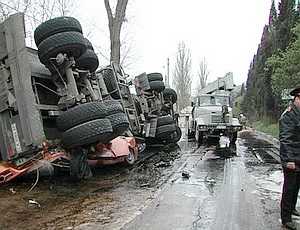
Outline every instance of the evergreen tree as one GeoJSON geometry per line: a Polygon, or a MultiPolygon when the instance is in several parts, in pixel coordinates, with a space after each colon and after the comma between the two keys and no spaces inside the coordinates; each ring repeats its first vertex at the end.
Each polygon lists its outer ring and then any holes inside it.
{"type": "Polygon", "coordinates": [[[275,2],[276,1],[272,0],[272,3],[269,16],[269,26],[274,26],[276,24],[277,18],[277,11],[275,6],[275,2]]]}
{"type": "Polygon", "coordinates": [[[272,67],[273,71],[272,80],[272,85],[275,92],[279,95],[281,95],[282,91],[286,89],[291,89],[300,86],[300,62],[299,64],[300,56],[300,24],[298,24],[294,30],[293,30],[297,37],[296,41],[289,46],[285,52],[282,52],[277,55],[273,55],[268,61],[268,65],[272,67]]]}
{"type": "Polygon", "coordinates": [[[300,10],[300,1],[290,0],[281,0],[278,9],[278,14],[275,5],[275,1],[273,0],[271,6],[269,16],[269,25],[265,25],[262,35],[261,42],[251,64],[249,69],[245,96],[242,105],[243,112],[249,115],[254,115],[256,119],[262,117],[266,116],[269,118],[278,118],[280,113],[279,105],[281,104],[279,99],[280,91],[288,86],[292,86],[297,82],[300,71],[298,67],[300,49],[297,42],[299,41],[300,31],[299,27],[295,30],[293,29],[296,25],[299,18],[300,10]],[[253,113],[254,110],[256,114],[253,113]]]}
{"type": "Polygon", "coordinates": [[[250,67],[248,71],[248,77],[246,83],[246,92],[242,102],[241,103],[241,109],[244,114],[251,120],[255,119],[256,115],[258,115],[254,112],[256,111],[255,104],[255,99],[256,89],[255,84],[256,80],[255,75],[255,69],[256,65],[257,57],[258,56],[254,55],[253,59],[250,65],[250,67]]]}
{"type": "Polygon", "coordinates": [[[240,96],[244,96],[245,92],[246,92],[245,85],[246,84],[242,83],[240,94],[240,96]]]}
{"type": "Polygon", "coordinates": [[[271,85],[271,79],[272,71],[266,68],[266,62],[268,58],[272,56],[276,49],[276,36],[277,16],[277,12],[274,0],[273,0],[271,6],[269,16],[269,25],[265,25],[262,35],[261,41],[258,48],[256,55],[254,57],[249,69],[247,83],[246,87],[247,91],[241,106],[243,112],[247,114],[250,119],[251,119],[251,115],[255,117],[252,119],[256,119],[260,117],[274,117],[275,98],[274,98],[271,85]]]}
{"type": "Polygon", "coordinates": [[[295,26],[299,16],[298,14],[298,10],[296,6],[295,0],[282,0],[279,4],[279,10],[277,26],[277,33],[276,31],[277,37],[277,48],[284,51],[288,46],[289,44],[295,40],[295,37],[292,32],[292,28],[295,26]]]}

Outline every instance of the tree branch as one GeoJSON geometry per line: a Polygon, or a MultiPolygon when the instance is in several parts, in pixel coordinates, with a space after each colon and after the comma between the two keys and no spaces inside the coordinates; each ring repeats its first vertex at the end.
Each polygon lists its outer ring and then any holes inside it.
{"type": "Polygon", "coordinates": [[[109,23],[110,24],[112,24],[114,19],[112,13],[112,11],[110,5],[109,0],[104,0],[105,6],[107,12],[109,23]]]}
{"type": "Polygon", "coordinates": [[[121,31],[121,27],[125,17],[126,8],[127,6],[128,0],[118,0],[116,8],[115,19],[115,21],[117,25],[117,30],[118,28],[119,32],[121,31]]]}

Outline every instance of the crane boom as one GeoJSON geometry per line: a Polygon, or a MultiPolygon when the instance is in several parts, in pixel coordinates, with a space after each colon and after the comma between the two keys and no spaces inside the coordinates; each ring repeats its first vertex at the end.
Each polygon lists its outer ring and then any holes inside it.
{"type": "Polygon", "coordinates": [[[234,89],[233,77],[233,73],[232,72],[228,72],[224,77],[220,78],[210,83],[205,87],[198,92],[200,94],[211,94],[219,90],[221,90],[230,91],[234,89]]]}

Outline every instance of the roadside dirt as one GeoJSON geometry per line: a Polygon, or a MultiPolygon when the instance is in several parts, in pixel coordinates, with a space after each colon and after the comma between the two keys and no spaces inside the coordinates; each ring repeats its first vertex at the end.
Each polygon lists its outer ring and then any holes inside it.
{"type": "Polygon", "coordinates": [[[146,153],[144,160],[139,162],[132,168],[121,165],[108,166],[94,170],[94,177],[88,180],[77,183],[72,183],[65,174],[51,178],[40,178],[36,187],[30,193],[28,191],[37,178],[24,178],[1,187],[0,190],[0,213],[3,213],[0,219],[0,229],[72,229],[76,226],[87,224],[90,222],[99,223],[99,229],[105,229],[106,223],[119,222],[118,217],[123,214],[122,218],[125,219],[127,210],[134,209],[138,210],[140,205],[144,203],[146,199],[151,199],[151,195],[160,187],[163,182],[164,177],[168,174],[167,169],[171,166],[173,161],[180,156],[181,152],[176,145],[171,148],[157,149],[152,149],[146,153]],[[147,154],[154,155],[147,159],[147,154]]]}

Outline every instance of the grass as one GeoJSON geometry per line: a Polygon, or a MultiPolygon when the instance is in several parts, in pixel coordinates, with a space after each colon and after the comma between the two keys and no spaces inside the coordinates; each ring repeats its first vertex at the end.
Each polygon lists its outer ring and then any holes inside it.
{"type": "Polygon", "coordinates": [[[259,131],[266,133],[273,136],[273,137],[278,138],[279,133],[279,129],[278,122],[276,122],[268,120],[261,120],[252,123],[252,127],[259,131]]]}

